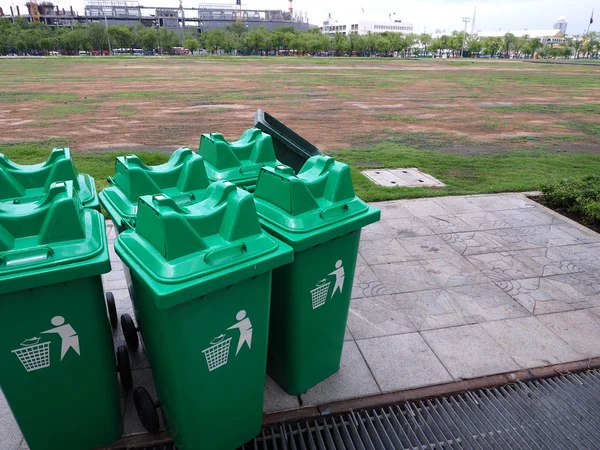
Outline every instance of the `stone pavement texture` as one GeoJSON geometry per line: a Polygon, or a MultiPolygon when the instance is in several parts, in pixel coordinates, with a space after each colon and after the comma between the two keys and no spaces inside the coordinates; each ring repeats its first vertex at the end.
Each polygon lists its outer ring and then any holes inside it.
{"type": "MultiPolygon", "coordinates": [[[[286,410],[530,368],[582,360],[600,356],[600,235],[561,216],[518,194],[491,195],[396,201],[375,204],[382,210],[382,221],[363,230],[340,371],[300,396],[288,396],[270,379],[266,379],[265,412],[286,410]]],[[[112,248],[116,231],[108,224],[113,271],[104,277],[105,290],[114,292],[120,314],[132,311],[122,265],[112,248]]],[[[0,450],[26,448],[4,400],[0,396],[0,450]]],[[[151,371],[143,351],[132,354],[134,384],[146,386],[153,395],[151,371]]],[[[129,393],[123,399],[126,434],[143,433],[129,393]]],[[[115,331],[115,344],[125,344],[121,331],[115,331]]]]}

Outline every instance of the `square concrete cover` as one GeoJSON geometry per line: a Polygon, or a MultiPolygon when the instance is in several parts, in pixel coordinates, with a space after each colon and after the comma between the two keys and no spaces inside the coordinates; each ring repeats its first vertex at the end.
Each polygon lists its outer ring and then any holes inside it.
{"type": "Polygon", "coordinates": [[[400,186],[407,187],[436,186],[445,186],[445,184],[430,175],[424,173],[415,168],[400,168],[398,169],[379,169],[367,170],[361,171],[364,175],[376,184],[388,187],[400,186]]]}

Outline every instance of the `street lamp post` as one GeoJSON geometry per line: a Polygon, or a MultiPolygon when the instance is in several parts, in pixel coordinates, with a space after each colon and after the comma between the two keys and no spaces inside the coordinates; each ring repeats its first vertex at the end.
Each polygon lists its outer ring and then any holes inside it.
{"type": "Polygon", "coordinates": [[[465,25],[464,27],[464,31],[461,48],[461,57],[463,57],[464,53],[464,46],[466,38],[466,33],[467,25],[471,20],[471,18],[469,17],[463,17],[462,20],[463,21],[465,25]]]}

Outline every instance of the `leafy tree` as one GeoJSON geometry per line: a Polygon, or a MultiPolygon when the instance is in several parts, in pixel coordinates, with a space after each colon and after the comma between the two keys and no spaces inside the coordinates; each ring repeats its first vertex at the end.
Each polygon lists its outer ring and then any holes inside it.
{"type": "Polygon", "coordinates": [[[246,46],[253,52],[265,50],[268,46],[268,35],[266,30],[264,26],[260,26],[249,31],[245,36],[246,46]]]}
{"type": "Polygon", "coordinates": [[[157,47],[158,38],[157,33],[153,28],[140,26],[137,30],[137,40],[140,47],[145,51],[151,51],[157,47]]]}
{"type": "Polygon", "coordinates": [[[158,35],[157,39],[163,52],[170,53],[173,48],[179,46],[179,36],[173,31],[166,29],[168,28],[161,27],[158,31],[158,35]]]}
{"type": "Polygon", "coordinates": [[[94,50],[103,50],[108,48],[108,42],[107,37],[106,30],[102,24],[98,23],[89,23],[85,28],[87,35],[87,39],[89,43],[94,50]]]}
{"type": "Polygon", "coordinates": [[[183,47],[189,50],[192,54],[200,48],[200,44],[197,39],[191,38],[187,38],[189,39],[185,39],[183,43],[183,47]]]}
{"type": "Polygon", "coordinates": [[[423,33],[418,36],[418,40],[421,45],[423,48],[424,54],[427,54],[429,45],[431,45],[432,41],[433,40],[431,35],[426,33],[423,33]]]}
{"type": "Polygon", "coordinates": [[[333,37],[333,48],[338,55],[342,55],[349,50],[350,46],[346,34],[336,33],[333,37]]]}
{"type": "Polygon", "coordinates": [[[517,39],[515,35],[509,32],[507,33],[506,33],[502,39],[501,48],[502,51],[506,57],[508,57],[511,50],[513,50],[517,39]]]}
{"type": "Polygon", "coordinates": [[[503,41],[502,38],[496,37],[488,37],[483,39],[482,43],[483,49],[483,53],[492,57],[496,55],[500,49],[503,41]]]}

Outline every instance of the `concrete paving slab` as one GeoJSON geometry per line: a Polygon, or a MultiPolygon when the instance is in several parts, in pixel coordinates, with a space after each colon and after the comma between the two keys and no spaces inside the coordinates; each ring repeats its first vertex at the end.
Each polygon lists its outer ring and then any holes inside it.
{"type": "Polygon", "coordinates": [[[510,320],[498,321],[481,324],[482,328],[487,332],[506,353],[510,355],[521,368],[525,369],[575,361],[583,359],[585,355],[582,355],[568,345],[560,338],[535,317],[526,317],[510,320]]]}
{"type": "Polygon", "coordinates": [[[298,396],[288,394],[267,375],[266,379],[264,397],[264,412],[266,413],[300,408],[300,401],[298,396]]]}
{"type": "Polygon", "coordinates": [[[20,445],[23,440],[23,436],[15,420],[3,394],[0,389],[0,449],[5,450],[18,450],[20,445]]]}
{"type": "Polygon", "coordinates": [[[588,310],[579,310],[539,316],[538,319],[542,323],[570,346],[586,358],[588,358],[600,356],[600,318],[596,315],[588,310]]]}
{"type": "Polygon", "coordinates": [[[456,216],[452,215],[436,216],[429,215],[431,216],[424,216],[419,218],[419,220],[436,234],[440,234],[473,231],[473,227],[466,223],[456,216]]]}
{"type": "Polygon", "coordinates": [[[434,199],[418,199],[416,200],[409,200],[402,203],[403,206],[416,217],[429,216],[429,215],[438,216],[444,216],[449,215],[448,211],[440,206],[434,199]]]}
{"type": "Polygon", "coordinates": [[[522,317],[530,314],[501,289],[493,283],[486,283],[484,284],[452,287],[447,289],[451,297],[454,307],[461,315],[467,323],[479,323],[489,321],[501,320],[522,317]]]}
{"type": "Polygon", "coordinates": [[[476,284],[486,283],[490,281],[485,275],[465,258],[458,255],[442,258],[421,260],[419,262],[436,281],[442,286],[447,287],[476,284]]]}
{"type": "Polygon", "coordinates": [[[339,371],[329,377],[300,396],[302,401],[303,406],[315,405],[348,399],[362,397],[381,393],[357,345],[354,341],[349,341],[344,343],[341,365],[339,371]]]}
{"type": "Polygon", "coordinates": [[[410,320],[417,331],[450,327],[468,324],[460,310],[456,307],[451,293],[444,289],[428,290],[401,294],[397,295],[397,302],[410,320]]]}
{"type": "Polygon", "coordinates": [[[487,234],[492,236],[491,239],[504,245],[504,249],[517,250],[536,247],[548,247],[580,244],[582,242],[576,238],[552,225],[537,225],[532,226],[491,230],[486,231],[487,234]]]}
{"type": "Polygon", "coordinates": [[[376,202],[371,204],[381,210],[381,218],[387,220],[391,219],[406,218],[412,218],[413,214],[409,210],[405,208],[401,202],[395,201],[389,202],[376,202]]]}
{"type": "Polygon", "coordinates": [[[428,345],[418,333],[396,335],[356,341],[382,392],[389,392],[414,388],[427,385],[438,384],[451,381],[452,378],[428,345]]]}
{"type": "Polygon", "coordinates": [[[439,236],[420,236],[416,237],[397,238],[401,245],[412,255],[414,261],[415,260],[452,257],[457,256],[457,252],[450,246],[439,236]]]}
{"type": "Polygon", "coordinates": [[[361,240],[359,247],[359,252],[367,264],[378,264],[409,261],[416,258],[395,239],[378,239],[376,240],[361,240]]]}
{"type": "Polygon", "coordinates": [[[382,225],[380,221],[367,226],[361,230],[361,239],[371,240],[376,239],[394,238],[395,236],[391,235],[382,225]]]}
{"type": "Polygon", "coordinates": [[[394,263],[370,266],[374,273],[380,281],[385,289],[380,294],[387,294],[409,292],[430,289],[440,287],[440,285],[423,267],[413,262],[406,262],[402,263],[394,263]]]}
{"type": "Polygon", "coordinates": [[[374,272],[371,266],[357,266],[355,270],[355,276],[353,282],[353,286],[351,298],[353,299],[371,296],[391,294],[395,293],[396,290],[383,284],[374,272]]]}
{"type": "Polygon", "coordinates": [[[555,287],[564,292],[574,300],[588,303],[590,307],[600,306],[600,279],[588,272],[580,272],[571,274],[551,276],[546,279],[555,287]]]}
{"type": "Polygon", "coordinates": [[[531,314],[536,315],[567,311],[591,306],[590,304],[572,298],[556,287],[547,278],[536,277],[531,278],[516,280],[497,281],[495,284],[514,299],[531,314]]]}
{"type": "Polygon", "coordinates": [[[480,324],[470,325],[420,332],[424,339],[454,379],[466,379],[518,370],[519,366],[510,356],[507,352],[502,349],[485,331],[480,324]]]}
{"type": "Polygon", "coordinates": [[[495,211],[502,210],[517,209],[518,205],[510,201],[506,198],[501,197],[496,195],[483,195],[479,196],[470,196],[466,198],[473,204],[485,211],[495,211]]]}
{"type": "Polygon", "coordinates": [[[497,252],[502,250],[502,245],[492,239],[483,232],[478,231],[476,232],[451,233],[440,235],[443,240],[460,254],[464,256],[467,256],[497,252]]]}
{"type": "Polygon", "coordinates": [[[537,275],[536,271],[527,266],[514,257],[511,252],[495,252],[485,254],[473,255],[467,256],[468,261],[480,269],[483,274],[493,281],[504,281],[509,280],[535,277],[537,275]]]}
{"type": "Polygon", "coordinates": [[[484,209],[480,207],[475,203],[468,197],[446,197],[448,198],[438,199],[435,200],[437,204],[447,211],[447,213],[454,215],[457,214],[480,212],[484,211],[484,209]]]}
{"type": "Polygon", "coordinates": [[[455,216],[468,226],[469,230],[455,230],[458,231],[482,231],[490,229],[509,228],[511,225],[507,222],[499,219],[493,212],[485,211],[481,212],[458,214],[455,216]]]}
{"type": "Polygon", "coordinates": [[[362,339],[388,335],[407,333],[416,331],[415,327],[403,310],[403,305],[398,304],[399,294],[390,295],[370,297],[352,300],[349,312],[348,321],[348,326],[354,339],[362,339]]]}
{"type": "Polygon", "coordinates": [[[435,234],[433,230],[426,226],[422,218],[413,217],[409,218],[389,219],[384,216],[381,217],[385,217],[380,223],[387,237],[397,238],[423,236],[427,236],[435,234]]]}

